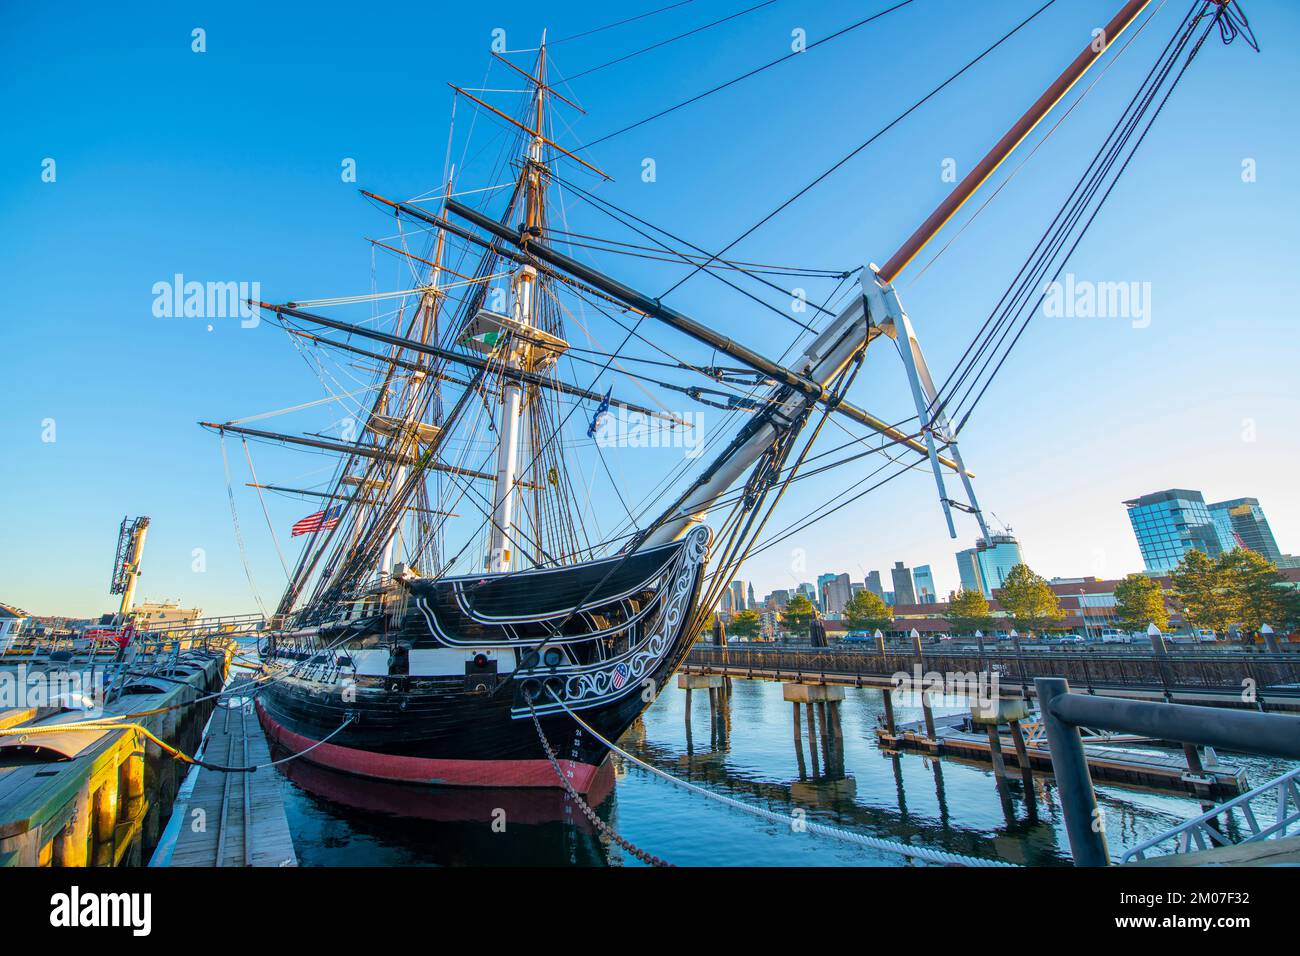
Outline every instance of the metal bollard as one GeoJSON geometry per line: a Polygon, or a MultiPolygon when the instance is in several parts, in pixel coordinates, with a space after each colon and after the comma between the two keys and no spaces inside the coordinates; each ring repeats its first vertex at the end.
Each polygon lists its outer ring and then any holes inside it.
{"type": "Polygon", "coordinates": [[[1048,739],[1054,775],[1058,786],[1072,854],[1076,866],[1109,866],[1110,858],[1107,843],[1078,727],[1065,722],[1053,713],[1053,701],[1069,692],[1068,680],[1061,678],[1035,678],[1035,685],[1043,724],[1048,739]]]}

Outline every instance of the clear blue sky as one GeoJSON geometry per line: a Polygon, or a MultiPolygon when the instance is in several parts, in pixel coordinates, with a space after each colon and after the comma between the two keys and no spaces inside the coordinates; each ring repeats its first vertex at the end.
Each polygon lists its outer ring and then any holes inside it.
{"type": "MultiPolygon", "coordinates": [[[[505,28],[511,48],[534,46],[544,26],[554,42],[657,5],[636,4],[251,3],[6,5],[0,15],[0,82],[8,109],[0,138],[0,285],[6,294],[0,599],[38,613],[96,614],[113,606],[107,591],[117,525],[124,513],[153,516],[140,593],[227,613],[253,609],[231,524],[219,446],[195,421],[229,419],[320,397],[319,382],[273,327],[153,317],[151,286],[178,273],[201,280],[257,279],[270,300],[364,292],[372,286],[368,237],[391,231],[391,223],[356,195],[355,184],[403,198],[440,185],[452,98],[446,83],[481,86],[494,27],[505,28]],[[357,160],[357,184],[341,182],[340,161],[357,160]],[[193,28],[206,29],[207,52],[191,52],[193,28]],[[206,571],[192,571],[192,549],[206,550],[206,571]],[[57,441],[42,442],[43,420],[55,419],[57,441]],[[44,159],[56,160],[57,181],[42,182],[44,159]]],[[[1208,498],[1259,497],[1284,551],[1298,551],[1295,231],[1300,212],[1297,104],[1300,10],[1283,0],[1253,0],[1247,8],[1265,52],[1209,43],[1071,265],[1081,280],[1151,282],[1151,326],[1138,330],[1125,320],[1037,318],[962,438],[982,502],[1020,535],[1028,562],[1044,575],[1118,575],[1141,567],[1121,500],[1164,487],[1202,488],[1208,498]],[[1258,181],[1242,182],[1242,160],[1256,161],[1258,181]]],[[[615,177],[601,195],[710,249],[724,244],[1040,4],[1038,0],[917,0],[911,6],[712,98],[594,148],[588,156],[615,177]],[[656,159],[657,182],[640,181],[643,158],[656,159]]],[[[948,157],[964,172],[1119,6],[1119,0],[1061,0],[1024,33],[733,252],[739,258],[847,267],[886,259],[950,187],[939,176],[948,157]]],[[[915,284],[905,272],[898,284],[939,378],[950,370],[1187,5],[1174,0],[1002,195],[915,284]]],[[[724,26],[572,83],[589,115],[569,114],[566,146],[592,139],[787,52],[795,27],[812,41],[889,4],[781,0],[724,26]]],[[[957,584],[953,552],[975,537],[971,522],[950,542],[927,474],[897,481],[744,569],[760,593],[833,572],[930,563],[943,593],[957,584]],[[806,572],[792,572],[790,547],[806,550],[806,572]]],[[[748,5],[699,1],[629,25],[552,45],[554,66],[568,76],[748,5]]],[[[772,355],[785,348],[792,326],[756,311],[708,277],[696,277],[668,301],[772,355]]],[[[898,358],[881,348],[854,389],[854,400],[890,420],[909,415],[898,358]]],[[[269,600],[284,581],[256,500],[240,489],[240,515],[254,577],[269,600]]],[[[326,459],[259,451],[259,477],[288,484],[319,482],[326,459]]],[[[619,274],[657,294],[681,276],[680,269],[629,262],[619,274]]],[[[793,490],[781,513],[791,518],[854,479],[843,471],[820,487],[793,490]]],[[[288,524],[311,508],[280,498],[269,503],[286,550],[288,524]]],[[[608,230],[597,216],[575,212],[575,229],[608,230]]],[[[236,484],[248,479],[239,445],[231,445],[236,484]]],[[[489,85],[514,85],[498,65],[489,85]]]]}

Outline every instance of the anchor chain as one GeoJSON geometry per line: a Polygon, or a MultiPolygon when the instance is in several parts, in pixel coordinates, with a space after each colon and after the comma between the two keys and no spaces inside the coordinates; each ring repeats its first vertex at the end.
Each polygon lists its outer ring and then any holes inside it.
{"type": "Polygon", "coordinates": [[[575,789],[563,771],[553,750],[542,729],[541,725],[531,701],[529,701],[530,711],[535,728],[548,760],[567,793],[576,803],[584,815],[599,832],[631,854],[651,866],[670,867],[674,865],[636,846],[621,836],[597,815],[595,811],[575,789]]]}

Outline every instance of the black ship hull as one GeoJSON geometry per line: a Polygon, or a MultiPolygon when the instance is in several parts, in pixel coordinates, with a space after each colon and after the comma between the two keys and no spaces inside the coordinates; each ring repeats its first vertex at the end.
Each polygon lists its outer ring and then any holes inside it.
{"type": "Polygon", "coordinates": [[[275,636],[268,653],[288,665],[287,672],[268,681],[258,695],[258,713],[270,737],[283,748],[321,766],[373,779],[444,786],[553,788],[563,786],[538,737],[539,723],[569,783],[581,793],[591,788],[609,751],[566,712],[569,708],[610,741],[619,738],[652,702],[680,664],[695,637],[697,604],[707,552],[708,532],[699,527],[679,541],[646,552],[542,572],[408,584],[402,608],[379,620],[317,628],[312,640],[327,641],[328,653],[296,650],[302,640],[290,631],[275,636]],[[350,637],[349,626],[364,633],[350,637]]]}

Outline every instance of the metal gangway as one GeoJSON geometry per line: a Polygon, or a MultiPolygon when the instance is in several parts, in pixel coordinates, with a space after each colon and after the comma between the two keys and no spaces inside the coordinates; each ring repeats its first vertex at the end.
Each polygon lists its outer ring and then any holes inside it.
{"type": "Polygon", "coordinates": [[[1121,864],[1145,859],[1152,850],[1169,847],[1169,852],[1154,855],[1181,854],[1284,837],[1300,833],[1300,767],[1285,774],[1125,851],[1121,857],[1121,864]],[[1235,840],[1220,826],[1219,817],[1237,814],[1245,821],[1246,831],[1235,840]],[[1269,801],[1276,802],[1271,814],[1263,805],[1269,801]]]}

